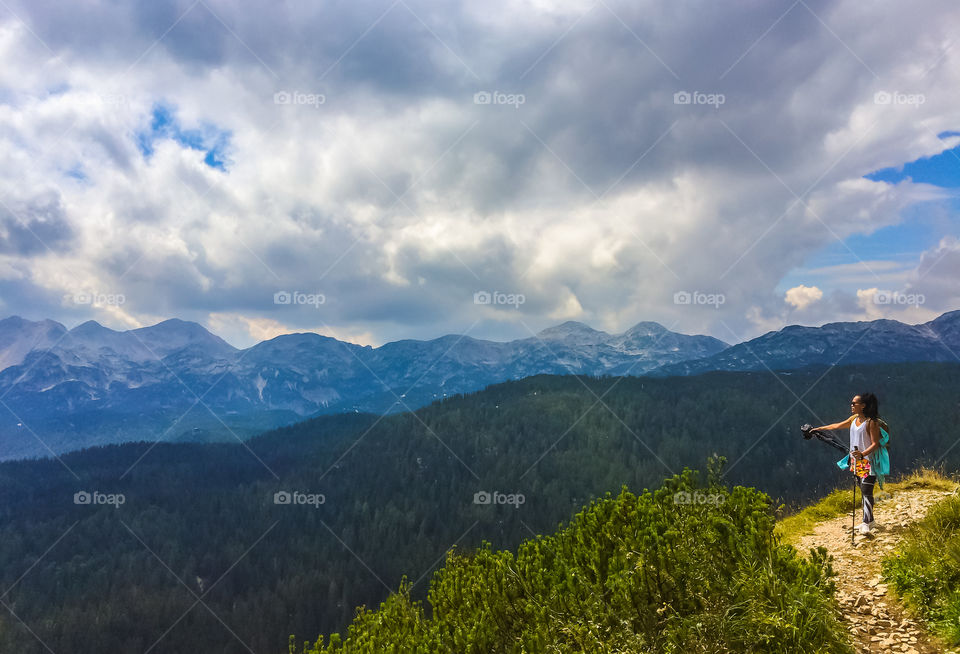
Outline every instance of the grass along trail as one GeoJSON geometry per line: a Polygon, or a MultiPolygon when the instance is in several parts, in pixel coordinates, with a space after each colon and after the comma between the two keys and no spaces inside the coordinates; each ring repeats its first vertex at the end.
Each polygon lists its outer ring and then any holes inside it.
{"type": "MultiPolygon", "coordinates": [[[[878,493],[875,508],[875,529],[867,537],[857,533],[853,545],[850,538],[851,520],[849,509],[853,491],[837,491],[816,506],[784,521],[783,537],[804,552],[820,546],[825,547],[833,558],[837,588],[837,597],[843,620],[849,627],[853,644],[857,653],[900,652],[911,654],[943,653],[960,654],[946,649],[940,641],[926,630],[921,622],[909,615],[881,578],[881,559],[893,551],[903,533],[909,526],[923,517],[931,506],[957,491],[955,485],[942,478],[925,473],[896,484],[888,484],[891,493],[878,493]]],[[[858,509],[857,524],[862,519],[858,509]]]]}

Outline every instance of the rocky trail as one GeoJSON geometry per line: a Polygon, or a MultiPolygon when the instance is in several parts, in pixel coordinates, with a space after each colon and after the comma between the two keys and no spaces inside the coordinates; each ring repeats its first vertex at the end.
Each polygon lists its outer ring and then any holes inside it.
{"type": "MultiPolygon", "coordinates": [[[[856,534],[855,541],[851,546],[851,517],[849,513],[820,523],[799,541],[801,552],[817,546],[824,546],[833,557],[837,584],[837,595],[844,620],[848,625],[858,653],[899,652],[910,654],[944,653],[959,654],[956,650],[947,650],[925,630],[922,624],[909,616],[893,593],[881,580],[880,560],[896,547],[900,536],[909,525],[923,517],[931,506],[951,493],[927,488],[896,491],[882,499],[878,493],[875,508],[875,530],[867,536],[856,534]]],[[[861,519],[858,511],[857,524],[861,519]]]]}

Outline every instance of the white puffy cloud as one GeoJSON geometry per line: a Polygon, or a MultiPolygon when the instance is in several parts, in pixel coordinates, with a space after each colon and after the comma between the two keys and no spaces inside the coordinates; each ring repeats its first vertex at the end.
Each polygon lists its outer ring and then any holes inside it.
{"type": "MultiPolygon", "coordinates": [[[[228,2],[146,4],[116,1],[100,7],[19,1],[0,21],[0,295],[4,312],[76,322],[91,316],[120,327],[179,316],[225,330],[239,344],[282,331],[326,328],[372,342],[464,331],[480,320],[472,336],[517,337],[568,316],[614,332],[647,319],[732,340],[727,325],[746,338],[789,316],[777,284],[829,244],[898,223],[907,207],[948,203],[943,190],[905,180],[895,185],[863,179],[865,173],[940,152],[956,143],[937,134],[957,127],[954,91],[960,81],[960,51],[949,46],[960,19],[947,0],[875,11],[859,2],[801,2],[776,23],[784,8],[746,5],[681,12],[668,3],[550,4],[363,3],[323,8],[228,2]],[[206,151],[160,133],[147,157],[139,146],[160,104],[169,106],[184,133],[226,133],[226,171],[205,165],[206,151]],[[472,293],[484,289],[525,294],[520,308],[477,307],[472,293]],[[283,290],[325,294],[323,308],[275,306],[272,295],[283,290]],[[65,293],[124,294],[126,303],[101,307],[63,303],[65,293]],[[526,96],[520,106],[474,104],[474,93],[497,90],[526,96]],[[724,94],[722,106],[673,104],[678,90],[724,94]],[[724,294],[723,306],[676,305],[677,291],[724,294]],[[924,95],[923,105],[875,102],[883,92],[924,95]],[[291,104],[274,104],[277,92],[290,92],[291,104]]],[[[940,246],[910,267],[897,263],[898,287],[882,253],[874,253],[844,290],[823,288],[820,302],[798,292],[786,301],[816,321],[891,315],[901,308],[857,301],[857,288],[902,288],[926,266],[951,271],[951,246],[940,246]]],[[[924,312],[956,309],[957,294],[931,273],[924,312]]]]}
{"type": "Polygon", "coordinates": [[[822,290],[815,286],[809,287],[804,285],[800,285],[787,290],[785,294],[785,302],[800,310],[806,309],[810,305],[820,300],[823,296],[822,290]]]}

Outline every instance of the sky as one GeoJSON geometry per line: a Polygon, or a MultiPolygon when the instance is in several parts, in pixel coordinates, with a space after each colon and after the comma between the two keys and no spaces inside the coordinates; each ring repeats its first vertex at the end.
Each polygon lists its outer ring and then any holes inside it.
{"type": "Polygon", "coordinates": [[[55,319],[70,327],[90,319],[120,330],[174,318],[197,321],[238,347],[286,333],[308,330],[367,345],[455,333],[496,340],[520,338],[569,319],[616,334],[649,319],[681,333],[706,333],[732,344],[787,325],[890,318],[916,324],[960,307],[960,44],[960,7],[950,0],[911,3],[798,0],[705,3],[647,0],[442,2],[414,0],[327,2],[187,0],[173,2],[3,0],[0,5],[0,315],[55,319]]]}

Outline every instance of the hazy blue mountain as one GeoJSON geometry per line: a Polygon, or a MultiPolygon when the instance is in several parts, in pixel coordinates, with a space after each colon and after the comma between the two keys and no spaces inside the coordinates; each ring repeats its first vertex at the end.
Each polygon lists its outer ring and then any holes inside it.
{"type": "Polygon", "coordinates": [[[806,366],[960,360],[960,311],[953,311],[925,324],[909,325],[891,320],[828,324],[821,327],[791,326],[730,347],[713,337],[673,333],[656,322],[642,322],[621,334],[610,334],[573,321],[550,327],[531,337],[507,342],[488,341],[452,334],[428,341],[402,340],[371,348],[311,333],[283,335],[239,351],[195,323],[173,320],[130,331],[113,331],[91,320],[70,330],[51,320],[32,322],[15,316],[0,322],[0,459],[47,455],[91,445],[146,439],[202,441],[244,439],[262,430],[315,415],[352,411],[387,413],[420,407],[438,398],[474,391],[495,383],[539,374],[630,375],[683,376],[717,370],[799,369],[806,366]]]}
{"type": "Polygon", "coordinates": [[[350,411],[392,412],[416,408],[445,396],[478,390],[491,384],[538,374],[637,375],[664,365],[716,354],[729,346],[713,337],[677,334],[656,323],[644,322],[621,334],[612,335],[576,322],[565,322],[531,337],[508,342],[485,341],[453,334],[427,341],[403,340],[372,348],[310,333],[283,335],[239,351],[197,324],[174,319],[141,329],[115,331],[90,320],[70,330],[51,320],[32,322],[15,316],[0,322],[0,459],[52,454],[87,446],[144,439],[206,441],[243,439],[261,430],[314,415],[350,411]]]}
{"type": "Polygon", "coordinates": [[[689,375],[718,370],[788,370],[813,365],[835,365],[911,362],[939,362],[960,361],[960,311],[951,311],[927,323],[911,325],[892,320],[829,323],[820,327],[789,326],[736,345],[713,355],[658,367],[652,374],[660,376],[689,375]]]}

